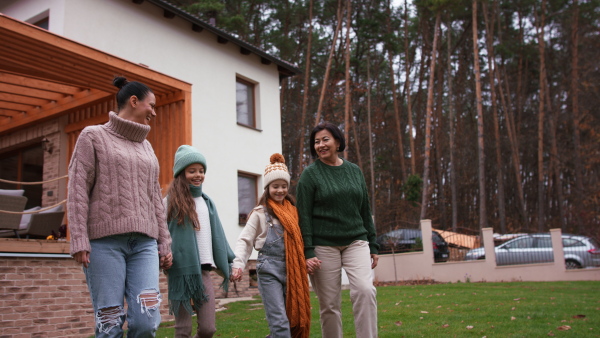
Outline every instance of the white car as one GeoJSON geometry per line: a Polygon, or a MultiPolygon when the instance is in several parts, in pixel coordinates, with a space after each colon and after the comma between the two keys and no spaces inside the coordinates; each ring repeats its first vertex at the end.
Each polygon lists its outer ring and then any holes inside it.
{"type": "MultiPolygon", "coordinates": [[[[530,264],[533,263],[552,262],[554,259],[550,234],[531,234],[518,237],[500,245],[495,247],[496,259],[496,265],[530,264]]],[[[562,236],[564,251],[565,264],[567,269],[572,269],[590,267],[600,267],[600,246],[590,237],[564,234],[562,236]]],[[[466,255],[465,260],[476,260],[485,258],[484,248],[480,247],[469,251],[466,255]]]]}

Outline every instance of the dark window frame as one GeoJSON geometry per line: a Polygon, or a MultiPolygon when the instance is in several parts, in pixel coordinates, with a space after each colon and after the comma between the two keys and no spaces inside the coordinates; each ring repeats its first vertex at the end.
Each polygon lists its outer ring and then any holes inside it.
{"type": "MultiPolygon", "coordinates": [[[[254,198],[254,203],[252,203],[252,208],[255,206],[258,201],[258,191],[259,175],[254,174],[240,171],[238,171],[238,181],[239,183],[239,178],[245,178],[252,179],[254,182],[253,186],[254,190],[252,195],[254,198]]],[[[238,183],[238,224],[241,226],[245,226],[249,215],[252,209],[251,209],[246,213],[242,213],[240,209],[240,198],[243,198],[240,194],[240,187],[238,183]]]]}
{"type": "Polygon", "coordinates": [[[238,76],[236,79],[236,121],[238,125],[246,127],[253,129],[258,130],[257,125],[256,97],[256,83],[249,81],[238,76]],[[247,87],[250,94],[246,98],[247,101],[249,96],[252,100],[251,104],[246,104],[251,111],[248,114],[249,117],[251,117],[251,124],[249,124],[244,121],[240,121],[240,114],[238,110],[237,102],[237,92],[238,84],[241,84],[247,87]]]}

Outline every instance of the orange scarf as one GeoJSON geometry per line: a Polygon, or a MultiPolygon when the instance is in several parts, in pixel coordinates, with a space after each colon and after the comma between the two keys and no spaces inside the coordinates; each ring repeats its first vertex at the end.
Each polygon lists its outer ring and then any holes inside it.
{"type": "Polygon", "coordinates": [[[283,227],[286,256],[287,289],[286,294],[286,312],[290,323],[291,335],[294,338],[304,338],[309,337],[311,315],[309,290],[303,241],[299,225],[299,219],[296,207],[291,204],[290,200],[285,199],[282,205],[268,198],[268,204],[283,227]]]}

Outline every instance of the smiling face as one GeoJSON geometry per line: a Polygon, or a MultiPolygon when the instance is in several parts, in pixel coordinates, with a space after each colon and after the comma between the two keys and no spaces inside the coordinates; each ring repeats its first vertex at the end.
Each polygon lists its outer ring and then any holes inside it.
{"type": "Polygon", "coordinates": [[[271,199],[278,203],[282,204],[284,200],[288,193],[288,184],[285,180],[281,179],[278,179],[269,184],[269,195],[271,199]]]}
{"type": "Polygon", "coordinates": [[[190,165],[184,169],[185,177],[188,183],[195,186],[200,186],[203,182],[205,178],[205,171],[204,167],[200,164],[199,163],[195,163],[190,165]]]}
{"type": "Polygon", "coordinates": [[[148,124],[156,115],[155,109],[156,101],[154,93],[148,92],[146,96],[143,100],[139,100],[136,95],[129,98],[133,108],[132,117],[132,121],[142,124],[148,124]]]}
{"type": "Polygon", "coordinates": [[[330,162],[335,162],[337,159],[337,150],[340,146],[340,142],[335,139],[329,130],[323,129],[315,134],[314,145],[313,145],[319,159],[323,161],[330,162]]]}

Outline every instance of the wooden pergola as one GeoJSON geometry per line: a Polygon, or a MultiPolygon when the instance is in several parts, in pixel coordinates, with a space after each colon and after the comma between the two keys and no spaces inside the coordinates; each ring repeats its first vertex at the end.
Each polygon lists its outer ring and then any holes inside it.
{"type": "MultiPolygon", "coordinates": [[[[116,74],[147,84],[157,97],[157,118],[153,121],[152,130],[148,138],[153,145],[161,166],[165,168],[172,167],[173,156],[177,146],[191,143],[191,84],[160,73],[140,64],[136,64],[65,38],[35,26],[11,18],[0,13],[0,137],[17,132],[32,125],[67,115],[68,123],[63,131],[69,136],[68,148],[69,158],[80,131],[86,126],[108,121],[108,111],[115,109],[114,97],[116,89],[111,82],[116,74]]],[[[161,184],[165,185],[169,180],[169,170],[161,170],[161,184]]]]}

